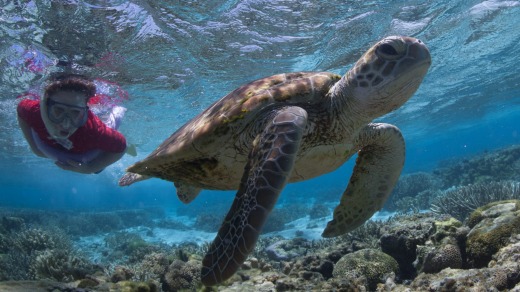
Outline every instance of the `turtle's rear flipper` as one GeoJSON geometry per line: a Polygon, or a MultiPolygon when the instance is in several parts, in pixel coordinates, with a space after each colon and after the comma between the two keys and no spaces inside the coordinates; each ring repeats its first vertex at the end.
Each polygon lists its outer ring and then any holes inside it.
{"type": "Polygon", "coordinates": [[[180,181],[176,181],[178,182],[174,182],[178,197],[183,203],[187,204],[194,200],[201,191],[202,189],[180,181]]]}
{"type": "Polygon", "coordinates": [[[207,286],[215,285],[231,277],[246,259],[249,253],[253,250],[263,225],[276,202],[279,194],[284,187],[292,170],[301,140],[303,131],[307,122],[307,112],[300,107],[285,107],[274,113],[271,120],[255,141],[238,190],[234,202],[208,252],[203,260],[201,274],[202,283],[207,286]]]}
{"type": "Polygon", "coordinates": [[[354,170],[347,187],[341,198],[340,204],[334,209],[333,220],[329,221],[322,235],[324,237],[332,237],[344,234],[356,228],[364,223],[377,211],[382,208],[397,182],[404,164],[405,154],[405,142],[399,129],[393,125],[381,123],[371,123],[363,128],[355,142],[355,146],[360,149],[354,170]]]}

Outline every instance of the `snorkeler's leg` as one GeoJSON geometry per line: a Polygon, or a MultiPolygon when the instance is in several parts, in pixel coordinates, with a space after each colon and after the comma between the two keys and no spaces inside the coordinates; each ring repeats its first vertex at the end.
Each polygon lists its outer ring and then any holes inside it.
{"type": "Polygon", "coordinates": [[[105,122],[106,125],[110,128],[117,130],[121,124],[122,120],[127,109],[121,106],[114,106],[108,116],[105,122]]]}

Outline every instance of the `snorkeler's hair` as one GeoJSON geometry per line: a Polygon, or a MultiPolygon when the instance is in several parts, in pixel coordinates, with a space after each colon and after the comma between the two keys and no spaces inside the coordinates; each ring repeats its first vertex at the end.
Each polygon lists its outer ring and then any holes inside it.
{"type": "Polygon", "coordinates": [[[68,74],[69,75],[64,75],[53,77],[51,82],[46,86],[45,91],[45,97],[47,98],[54,93],[58,91],[77,91],[85,93],[87,97],[87,101],[96,94],[96,86],[91,80],[86,77],[82,75],[68,74]]]}

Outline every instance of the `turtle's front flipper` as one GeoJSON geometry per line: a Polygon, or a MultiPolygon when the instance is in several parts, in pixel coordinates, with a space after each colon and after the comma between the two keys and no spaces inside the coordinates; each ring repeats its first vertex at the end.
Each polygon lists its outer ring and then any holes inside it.
{"type": "Polygon", "coordinates": [[[354,170],[347,188],[343,194],[340,203],[334,211],[333,218],[327,225],[322,235],[324,237],[332,237],[344,234],[360,226],[382,207],[397,182],[404,164],[405,152],[405,143],[400,131],[397,127],[387,124],[368,124],[361,131],[354,145],[360,149],[354,170]]]}
{"type": "Polygon", "coordinates": [[[120,178],[118,184],[121,186],[128,186],[136,182],[148,179],[151,177],[144,175],[142,175],[130,172],[128,172],[120,178]]]}
{"type": "Polygon", "coordinates": [[[231,277],[245,260],[249,253],[253,250],[263,225],[276,202],[279,194],[284,187],[293,168],[295,160],[300,144],[303,131],[307,122],[307,112],[300,107],[285,107],[275,112],[272,117],[255,141],[238,190],[232,206],[202,262],[201,278],[204,285],[209,286],[217,284],[231,277]]]}

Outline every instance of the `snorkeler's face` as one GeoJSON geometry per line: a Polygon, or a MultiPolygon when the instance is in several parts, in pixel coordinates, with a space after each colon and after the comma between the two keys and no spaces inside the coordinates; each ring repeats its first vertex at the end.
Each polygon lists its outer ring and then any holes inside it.
{"type": "Polygon", "coordinates": [[[67,138],[75,132],[80,127],[86,123],[88,116],[87,97],[83,92],[73,91],[58,91],[50,95],[46,100],[46,111],[43,113],[50,122],[45,123],[50,135],[58,138],[67,138]]]}

